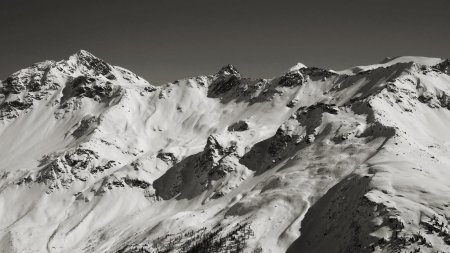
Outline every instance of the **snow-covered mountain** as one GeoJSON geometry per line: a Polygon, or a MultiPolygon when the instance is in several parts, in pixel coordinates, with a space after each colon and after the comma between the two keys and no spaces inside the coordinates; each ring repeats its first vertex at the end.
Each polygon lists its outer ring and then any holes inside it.
{"type": "Polygon", "coordinates": [[[66,60],[37,63],[6,78],[0,85],[0,252],[357,252],[450,252],[450,60],[420,57],[389,58],[379,64],[335,71],[306,66],[300,63],[274,79],[255,79],[243,77],[232,65],[225,66],[216,74],[180,80],[160,86],[154,86],[126,69],[111,65],[85,51],[80,51],[66,60]]]}

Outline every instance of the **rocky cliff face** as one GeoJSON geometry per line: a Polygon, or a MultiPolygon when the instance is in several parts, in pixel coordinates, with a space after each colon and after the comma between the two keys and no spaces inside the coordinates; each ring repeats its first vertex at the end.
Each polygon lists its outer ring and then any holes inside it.
{"type": "Polygon", "coordinates": [[[37,63],[6,78],[0,85],[0,231],[0,248],[7,252],[409,252],[450,251],[449,216],[450,134],[447,128],[450,118],[450,79],[447,60],[418,57],[398,57],[378,64],[341,71],[331,71],[298,64],[279,77],[271,79],[254,79],[245,77],[232,65],[225,66],[215,74],[180,80],[156,87],[126,69],[111,65],[85,51],[80,51],[66,60],[37,63]]]}

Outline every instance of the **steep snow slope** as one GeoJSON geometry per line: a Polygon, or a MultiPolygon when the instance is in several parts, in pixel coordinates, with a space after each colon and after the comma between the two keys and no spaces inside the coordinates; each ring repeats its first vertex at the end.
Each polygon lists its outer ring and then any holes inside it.
{"type": "Polygon", "coordinates": [[[450,117],[450,93],[449,60],[419,57],[401,57],[355,71],[334,72],[298,64],[281,76],[270,80],[245,78],[231,65],[223,67],[217,74],[186,79],[156,87],[125,69],[107,64],[84,50],[66,60],[37,63],[6,78],[0,86],[0,248],[4,252],[283,252],[421,252],[450,251],[449,212],[450,198],[449,173],[450,133],[446,130],[450,117]]]}

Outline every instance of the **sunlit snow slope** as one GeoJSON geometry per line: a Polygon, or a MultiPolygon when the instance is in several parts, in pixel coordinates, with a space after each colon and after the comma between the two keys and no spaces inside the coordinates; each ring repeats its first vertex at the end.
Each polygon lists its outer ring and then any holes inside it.
{"type": "Polygon", "coordinates": [[[175,81],[161,86],[154,86],[126,69],[110,65],[85,51],[80,51],[66,60],[37,63],[6,78],[0,85],[0,252],[346,252],[450,252],[450,60],[421,57],[396,57],[374,65],[334,71],[297,64],[281,76],[271,79],[246,79],[231,65],[225,66],[216,74],[175,81]]]}

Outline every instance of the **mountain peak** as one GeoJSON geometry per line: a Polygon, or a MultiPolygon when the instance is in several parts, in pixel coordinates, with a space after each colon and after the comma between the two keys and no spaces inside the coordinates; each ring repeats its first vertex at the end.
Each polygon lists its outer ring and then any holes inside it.
{"type": "Polygon", "coordinates": [[[102,61],[103,63],[103,60],[102,60],[93,54],[85,50],[81,49],[69,57],[69,61],[71,61],[82,64],[85,62],[98,61],[102,61]]]}
{"type": "Polygon", "coordinates": [[[224,66],[219,70],[218,74],[221,75],[227,75],[225,76],[231,75],[240,76],[240,74],[239,72],[233,65],[229,64],[225,66],[224,66]]]}
{"type": "Polygon", "coordinates": [[[85,50],[81,49],[69,58],[68,62],[73,64],[77,66],[83,66],[88,69],[94,71],[95,74],[100,74],[105,76],[109,79],[115,79],[114,75],[112,73],[112,67],[107,63],[101,59],[95,56],[89,52],[85,50]]]}
{"type": "Polygon", "coordinates": [[[307,66],[299,62],[288,70],[290,71],[288,72],[294,72],[299,70],[303,68],[307,68],[307,66]]]}
{"type": "Polygon", "coordinates": [[[74,55],[78,57],[85,57],[98,58],[95,56],[91,53],[83,49],[79,49],[81,50],[77,51],[74,55]]]}

